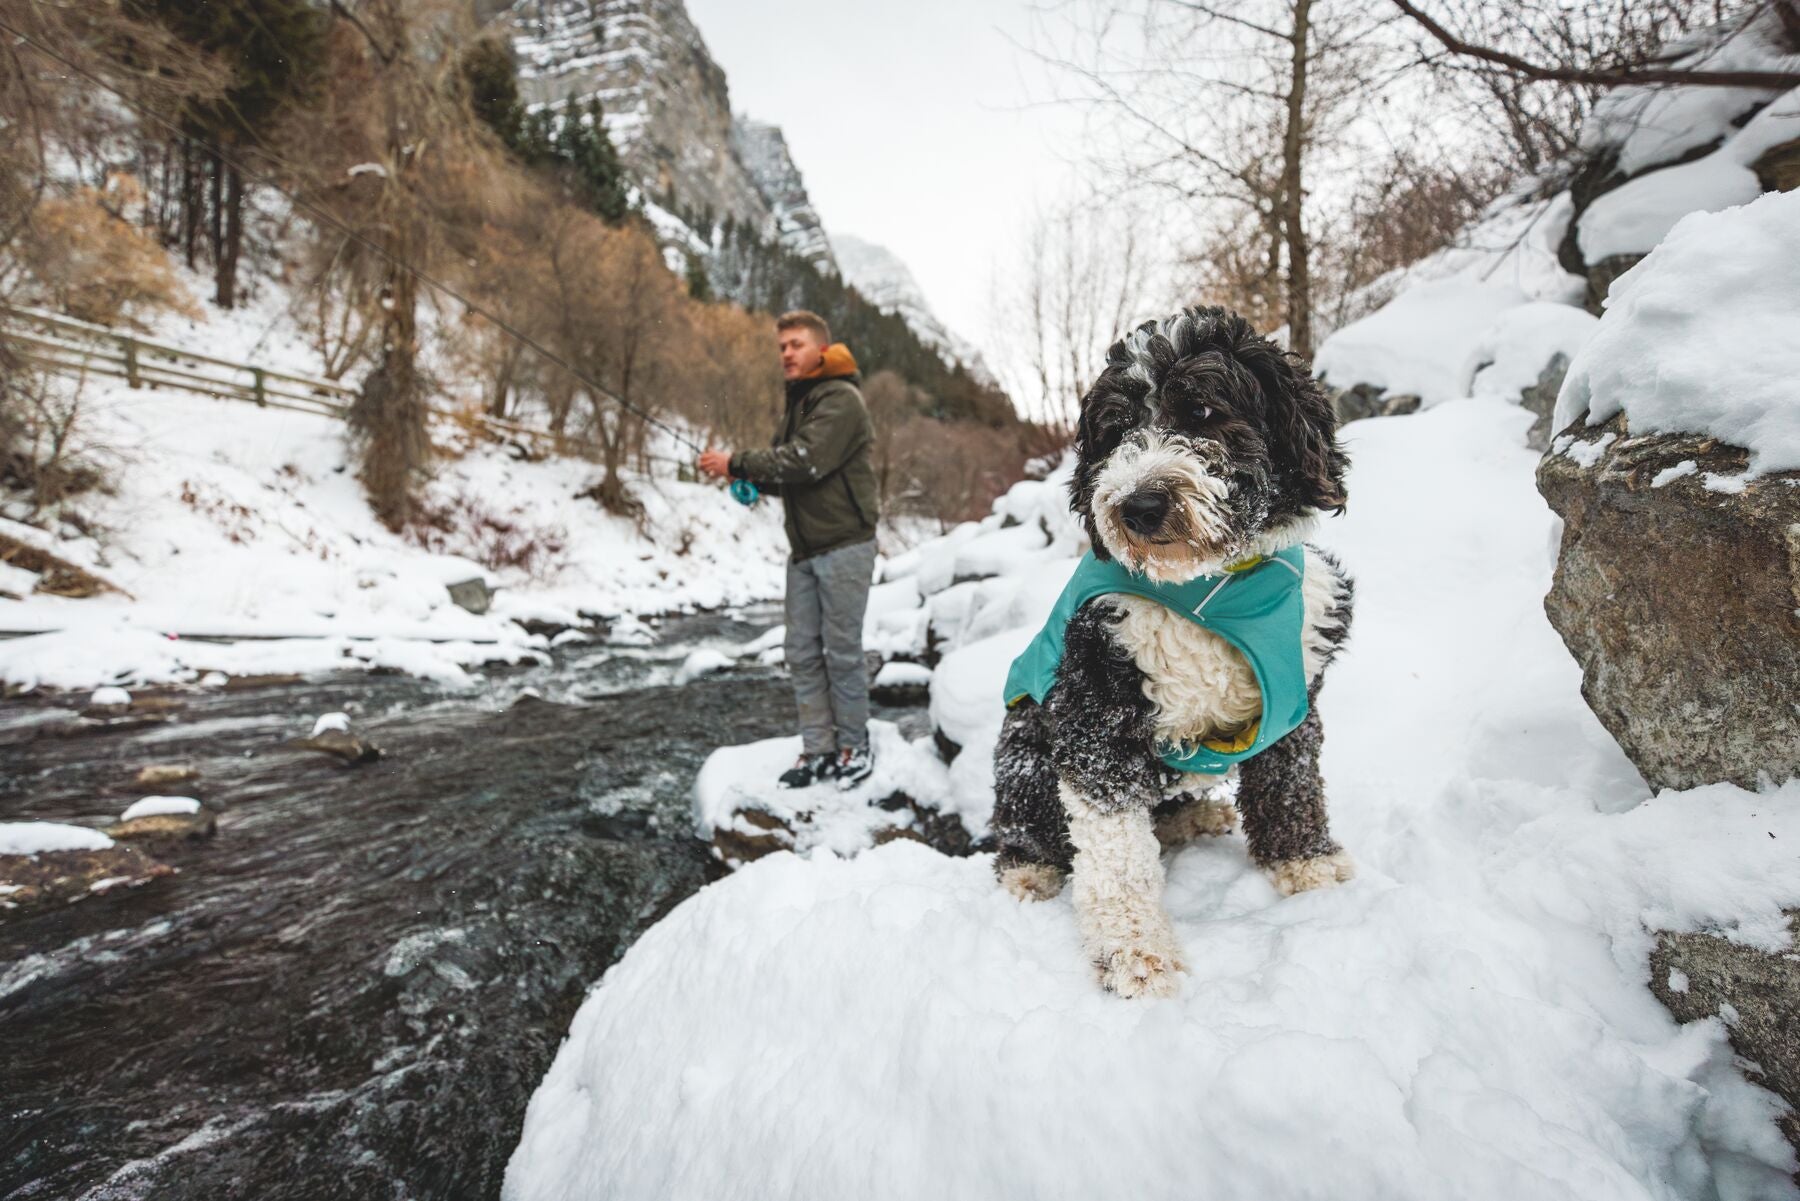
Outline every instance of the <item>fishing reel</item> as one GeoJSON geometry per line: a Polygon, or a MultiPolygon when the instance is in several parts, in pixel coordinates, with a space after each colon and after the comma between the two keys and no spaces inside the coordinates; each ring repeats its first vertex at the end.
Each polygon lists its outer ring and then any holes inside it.
{"type": "Polygon", "coordinates": [[[747,507],[754,506],[760,498],[760,492],[756,485],[747,479],[739,478],[732,480],[729,489],[730,495],[739,503],[747,507]]]}

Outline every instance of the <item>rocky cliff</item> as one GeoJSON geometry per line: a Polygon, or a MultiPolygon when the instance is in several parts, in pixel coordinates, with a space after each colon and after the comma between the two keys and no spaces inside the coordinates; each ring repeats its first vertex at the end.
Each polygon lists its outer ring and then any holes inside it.
{"type": "Polygon", "coordinates": [[[733,118],[726,75],[714,60],[680,0],[518,0],[506,14],[518,58],[521,92],[530,105],[555,104],[597,96],[606,112],[608,131],[645,199],[681,220],[696,247],[710,243],[712,227],[728,218],[824,269],[835,270],[830,247],[778,127],[733,118]]]}
{"type": "Polygon", "coordinates": [[[948,329],[932,310],[910,270],[902,260],[886,247],[847,234],[832,233],[830,241],[844,280],[880,310],[900,316],[924,342],[985,377],[985,368],[974,346],[948,329]]]}

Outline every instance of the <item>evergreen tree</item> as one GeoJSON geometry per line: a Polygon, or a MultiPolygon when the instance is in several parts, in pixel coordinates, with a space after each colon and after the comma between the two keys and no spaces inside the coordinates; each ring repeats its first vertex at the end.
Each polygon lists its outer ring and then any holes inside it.
{"type": "Polygon", "coordinates": [[[474,42],[465,54],[460,65],[474,115],[492,128],[509,148],[519,151],[522,135],[521,127],[526,118],[517,83],[517,69],[509,46],[498,37],[482,37],[474,42]]]}

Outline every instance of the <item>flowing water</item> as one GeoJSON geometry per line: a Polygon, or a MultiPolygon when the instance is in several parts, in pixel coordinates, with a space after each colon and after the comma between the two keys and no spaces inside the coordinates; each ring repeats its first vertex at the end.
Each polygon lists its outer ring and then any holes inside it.
{"type": "Polygon", "coordinates": [[[696,645],[735,645],[780,619],[769,611],[670,620],[655,649],[575,648],[546,666],[492,673],[477,689],[453,692],[410,677],[354,674],[233,691],[184,690],[168,723],[76,732],[52,701],[10,701],[0,725],[0,820],[110,818],[143,791],[131,778],[144,763],[191,763],[200,780],[168,789],[223,805],[216,838],[156,850],[178,873],[143,887],[0,920],[0,1198],[493,1198],[531,1096],[587,987],[656,919],[707,881],[715,868],[691,831],[689,785],[709,749],[789,731],[792,701],[779,671],[749,668],[677,687],[673,667],[696,645]],[[348,710],[385,757],[357,768],[284,745],[329,710],[348,710]]]}

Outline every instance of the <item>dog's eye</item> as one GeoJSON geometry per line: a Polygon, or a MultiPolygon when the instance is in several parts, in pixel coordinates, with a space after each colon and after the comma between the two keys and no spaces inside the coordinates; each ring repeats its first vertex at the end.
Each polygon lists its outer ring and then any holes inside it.
{"type": "Polygon", "coordinates": [[[1213,415],[1213,411],[1210,406],[1202,405],[1200,408],[1200,418],[1202,421],[1207,420],[1213,415]]]}

